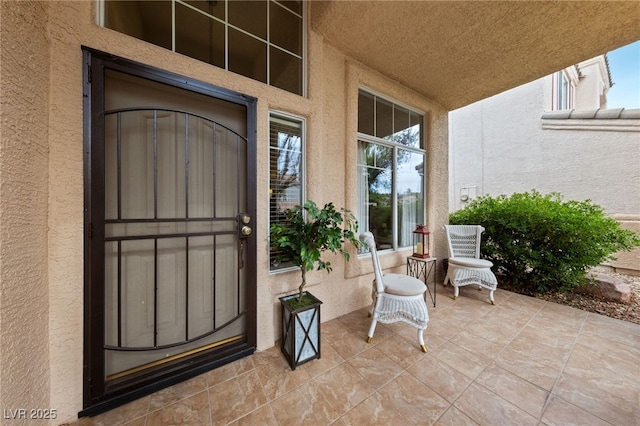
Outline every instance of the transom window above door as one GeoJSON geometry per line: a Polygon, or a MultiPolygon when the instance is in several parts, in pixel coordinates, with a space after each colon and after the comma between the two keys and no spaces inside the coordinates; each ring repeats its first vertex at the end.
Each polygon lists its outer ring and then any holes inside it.
{"type": "Polygon", "coordinates": [[[132,0],[128,1],[102,0],[99,19],[102,26],[118,31],[187,56],[299,95],[304,95],[304,9],[302,1],[283,1],[265,0],[253,1],[227,0],[197,1],[193,0],[149,1],[132,0]]]}

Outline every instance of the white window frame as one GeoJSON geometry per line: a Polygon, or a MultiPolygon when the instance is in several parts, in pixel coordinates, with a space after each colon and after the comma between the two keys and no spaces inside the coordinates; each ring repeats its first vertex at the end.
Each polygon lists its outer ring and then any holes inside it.
{"type": "Polygon", "coordinates": [[[573,109],[575,104],[575,83],[564,69],[553,74],[553,89],[552,110],[566,110],[573,109]],[[563,89],[566,83],[566,87],[563,91],[563,89]]]}
{"type": "MultiPolygon", "coordinates": [[[[301,188],[300,199],[297,204],[303,204],[306,199],[306,118],[276,110],[270,110],[269,114],[267,134],[271,137],[271,127],[272,119],[291,120],[300,124],[301,143],[300,162],[299,170],[300,175],[299,179],[301,188]]],[[[271,185],[271,156],[273,149],[269,141],[268,152],[268,166],[267,171],[268,177],[267,181],[268,183],[268,198],[267,202],[268,208],[268,229],[270,229],[271,223],[271,198],[272,194],[271,185]]],[[[299,268],[295,266],[278,268],[273,266],[270,262],[269,268],[270,273],[279,273],[294,270],[299,268]]],[[[271,263],[271,252],[269,246],[269,260],[271,263]]]]}
{"type": "MultiPolygon", "coordinates": [[[[368,134],[357,132],[357,143],[361,142],[372,143],[393,149],[391,201],[392,209],[392,247],[385,251],[396,251],[400,249],[404,249],[412,246],[412,241],[407,245],[399,246],[398,219],[397,169],[398,171],[397,156],[398,149],[402,149],[414,153],[422,155],[424,167],[423,178],[421,189],[423,200],[423,221],[426,225],[427,217],[428,193],[426,183],[427,172],[426,168],[427,164],[426,136],[427,130],[425,113],[377,92],[366,87],[360,86],[358,92],[363,91],[375,97],[408,110],[422,117],[422,127],[420,135],[420,146],[419,148],[398,144],[388,140],[368,134]]],[[[360,232],[368,231],[369,221],[369,210],[363,211],[365,197],[362,178],[360,171],[360,155],[358,152],[357,172],[358,178],[357,182],[358,206],[358,213],[357,217],[359,224],[360,232]]],[[[376,129],[375,101],[374,103],[373,128],[376,129]]]]}

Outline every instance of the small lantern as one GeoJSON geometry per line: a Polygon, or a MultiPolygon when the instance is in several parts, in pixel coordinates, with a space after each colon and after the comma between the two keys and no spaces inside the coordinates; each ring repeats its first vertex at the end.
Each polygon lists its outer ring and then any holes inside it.
{"type": "Polygon", "coordinates": [[[429,258],[429,235],[430,233],[424,225],[418,225],[415,231],[413,231],[414,244],[413,245],[414,250],[413,257],[422,258],[429,258]]]}

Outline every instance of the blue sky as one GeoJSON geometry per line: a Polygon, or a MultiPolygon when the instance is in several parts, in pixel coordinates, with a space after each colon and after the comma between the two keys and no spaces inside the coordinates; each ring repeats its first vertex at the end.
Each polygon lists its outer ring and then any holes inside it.
{"type": "Polygon", "coordinates": [[[607,54],[612,78],[614,84],[607,94],[607,108],[618,108],[623,107],[629,109],[640,108],[640,41],[635,42],[612,51],[607,54]]]}

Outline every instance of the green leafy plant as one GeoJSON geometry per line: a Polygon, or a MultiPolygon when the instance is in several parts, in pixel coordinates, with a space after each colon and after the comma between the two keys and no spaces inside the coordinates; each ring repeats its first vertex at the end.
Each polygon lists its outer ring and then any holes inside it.
{"type": "Polygon", "coordinates": [[[613,258],[614,253],[621,250],[629,250],[640,245],[640,235],[630,231],[621,229],[619,223],[605,214],[603,208],[589,201],[563,201],[559,193],[543,195],[534,190],[526,193],[516,193],[510,196],[482,197],[472,202],[465,208],[449,215],[450,224],[479,224],[485,228],[482,242],[481,253],[494,263],[496,272],[512,286],[517,289],[541,292],[562,291],[577,287],[586,283],[585,272],[590,268],[613,258]]]}
{"type": "Polygon", "coordinates": [[[298,300],[302,301],[304,287],[306,283],[306,272],[314,269],[332,271],[331,263],[322,259],[323,252],[341,253],[345,260],[349,261],[350,255],[344,248],[344,243],[349,241],[357,248],[362,244],[357,238],[356,234],[358,225],[352,213],[344,208],[337,210],[333,203],[327,203],[321,210],[313,201],[309,200],[302,206],[298,205],[287,211],[285,223],[273,223],[270,228],[270,240],[272,248],[277,254],[275,259],[279,262],[288,261],[301,268],[301,278],[298,300]]]}

